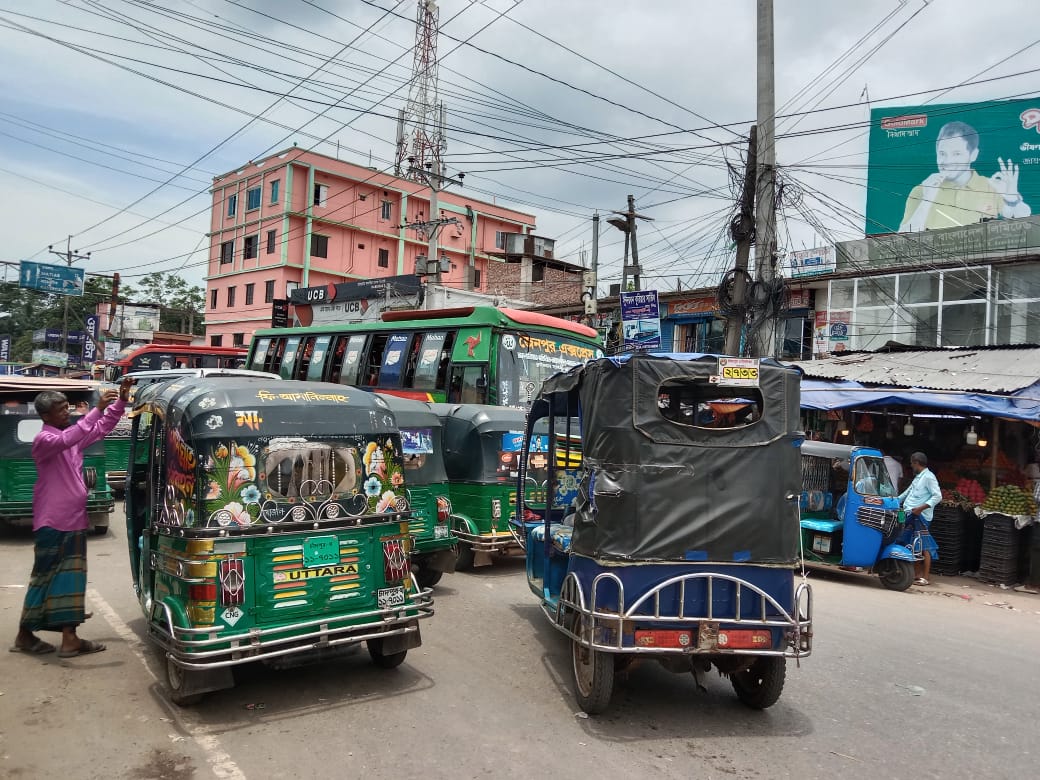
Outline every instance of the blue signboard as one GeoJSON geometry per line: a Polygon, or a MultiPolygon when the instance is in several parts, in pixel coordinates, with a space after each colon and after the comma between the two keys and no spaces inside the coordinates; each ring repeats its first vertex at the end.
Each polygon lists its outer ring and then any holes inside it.
{"type": "Polygon", "coordinates": [[[654,290],[622,292],[620,296],[623,345],[630,349],[656,349],[661,347],[660,326],[660,312],[658,292],[654,290]]]}
{"type": "Polygon", "coordinates": [[[0,335],[0,362],[6,362],[10,360],[11,337],[7,334],[0,335]]]}
{"type": "Polygon", "coordinates": [[[26,288],[53,294],[83,296],[85,270],[63,265],[37,263],[23,260],[20,265],[19,287],[26,288]]]}
{"type": "Polygon", "coordinates": [[[97,338],[99,330],[100,318],[97,314],[86,316],[85,320],[86,328],[86,337],[83,343],[83,363],[93,363],[97,358],[97,338]]]}

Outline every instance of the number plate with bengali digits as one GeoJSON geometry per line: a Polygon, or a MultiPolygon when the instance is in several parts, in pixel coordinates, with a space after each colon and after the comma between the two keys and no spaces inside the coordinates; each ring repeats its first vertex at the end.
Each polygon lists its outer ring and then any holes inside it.
{"type": "Polygon", "coordinates": [[[721,385],[742,386],[750,386],[755,387],[759,386],[760,371],[758,359],[725,358],[719,358],[719,371],[717,383],[721,385]]]}
{"type": "Polygon", "coordinates": [[[384,588],[377,590],[377,604],[379,608],[386,608],[403,606],[406,600],[404,588],[401,585],[396,587],[384,588]]]}
{"type": "Polygon", "coordinates": [[[449,530],[448,526],[444,525],[434,526],[434,538],[436,539],[445,538],[449,536],[449,530]]]}
{"type": "Polygon", "coordinates": [[[338,536],[330,535],[328,536],[310,537],[305,539],[303,543],[303,563],[306,568],[337,565],[340,561],[338,536]]]}

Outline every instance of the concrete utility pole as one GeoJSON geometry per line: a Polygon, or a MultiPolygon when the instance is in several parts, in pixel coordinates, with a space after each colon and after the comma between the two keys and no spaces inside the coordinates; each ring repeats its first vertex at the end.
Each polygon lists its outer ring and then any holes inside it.
{"type": "Polygon", "coordinates": [[[747,290],[746,277],[751,245],[754,237],[755,219],[757,128],[753,125],[749,134],[747,156],[741,194],[739,215],[730,227],[731,236],[737,246],[734,280],[730,304],[733,310],[727,321],[724,352],[728,355],[738,355],[740,351],[741,337],[746,320],[747,306],[747,290]]]}
{"type": "MultiPolygon", "coordinates": [[[[757,148],[755,258],[756,280],[771,284],[776,277],[775,256],[775,234],[776,222],[775,205],[775,102],[773,4],[772,0],[757,0],[757,148]]],[[[772,328],[763,326],[757,335],[753,354],[773,355],[775,338],[772,328]]]]}
{"type": "Polygon", "coordinates": [[[627,199],[628,205],[627,211],[615,211],[614,213],[626,217],[624,221],[613,219],[607,221],[626,233],[625,260],[623,270],[622,292],[627,290],[629,274],[631,274],[635,290],[641,290],[641,268],[639,264],[637,239],[636,234],[637,227],[636,218],[652,222],[652,218],[639,214],[635,210],[633,195],[628,195],[627,199]],[[629,261],[629,254],[631,254],[631,265],[629,261]]]}
{"type": "MultiPolygon", "coordinates": [[[[53,254],[65,260],[70,268],[75,260],[85,260],[89,259],[91,253],[89,251],[84,255],[79,254],[77,249],[75,253],[71,248],[71,235],[69,235],[67,241],[67,249],[65,253],[53,250],[52,245],[48,247],[48,251],[53,254]]],[[[67,355],[68,321],[69,296],[65,294],[64,300],[63,329],[61,347],[62,353],[67,355]]]]}
{"type": "MultiPolygon", "coordinates": [[[[425,183],[430,189],[430,213],[427,221],[407,224],[403,227],[422,230],[428,237],[427,271],[429,274],[429,263],[435,264],[433,274],[435,283],[440,284],[442,272],[438,246],[438,234],[441,227],[450,224],[458,224],[459,220],[455,217],[440,219],[439,192],[452,184],[462,185],[465,174],[460,172],[456,178],[443,175],[438,165],[428,162],[423,166],[418,165],[416,158],[409,158],[410,167],[408,172],[411,179],[425,183]]],[[[468,282],[472,285],[472,278],[468,282]]]]}
{"type": "Polygon", "coordinates": [[[598,308],[598,262],[600,219],[599,213],[595,212],[593,218],[593,225],[591,269],[583,274],[583,287],[584,311],[589,325],[594,327],[598,308]]]}

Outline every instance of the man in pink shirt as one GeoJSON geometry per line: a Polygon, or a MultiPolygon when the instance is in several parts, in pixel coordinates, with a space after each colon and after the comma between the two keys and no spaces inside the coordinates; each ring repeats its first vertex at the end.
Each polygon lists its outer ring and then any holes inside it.
{"type": "Polygon", "coordinates": [[[16,639],[11,651],[39,654],[52,652],[57,648],[34,635],[37,630],[60,631],[63,635],[58,657],[70,657],[102,651],[106,645],[77,637],[77,627],[85,620],[84,601],[87,568],[86,536],[89,525],[86,503],[88,493],[83,474],[83,450],[113,430],[123,413],[133,381],[125,379],[118,390],[102,390],[96,406],[72,425],[68,399],[58,391],[43,391],[33,402],[44,424],[33,441],[32,452],[38,474],[33,501],[34,563],[16,639]]]}

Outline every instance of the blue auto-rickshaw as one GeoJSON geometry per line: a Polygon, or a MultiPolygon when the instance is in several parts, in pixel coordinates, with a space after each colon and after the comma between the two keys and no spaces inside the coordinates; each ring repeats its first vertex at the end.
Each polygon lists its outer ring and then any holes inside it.
{"type": "Polygon", "coordinates": [[[906,528],[898,499],[881,451],[875,448],[805,440],[801,448],[802,464],[801,525],[806,562],[815,564],[839,566],[849,569],[872,570],[877,573],[883,586],[891,590],[906,591],[914,581],[914,563],[923,557],[920,539],[906,528]]]}
{"type": "Polygon", "coordinates": [[[597,359],[546,380],[530,411],[525,438],[525,455],[537,424],[548,425],[549,470],[545,507],[520,506],[514,526],[525,545],[528,583],[552,624],[571,639],[576,698],[586,713],[602,713],[610,703],[616,671],[638,657],[654,658],[671,671],[703,675],[713,666],[730,679],[740,701],[755,709],[775,704],[785,683],[786,658],[804,658],[812,651],[811,587],[794,579],[799,567],[799,371],[770,360],[752,361],[739,372],[723,372],[721,358],[702,354],[636,355],[597,359]]]}

